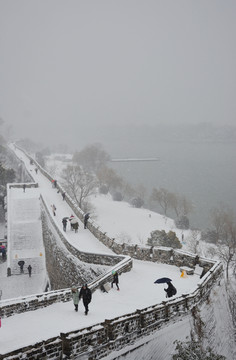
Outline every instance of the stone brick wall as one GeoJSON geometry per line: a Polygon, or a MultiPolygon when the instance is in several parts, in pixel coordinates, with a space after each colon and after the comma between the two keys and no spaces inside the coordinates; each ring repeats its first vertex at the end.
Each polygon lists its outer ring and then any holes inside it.
{"type": "Polygon", "coordinates": [[[19,350],[14,351],[7,354],[0,354],[0,360],[34,360],[43,359],[47,360],[51,359],[53,360],[57,359],[58,360],[63,358],[63,354],[62,341],[59,336],[55,338],[49,339],[45,341],[40,342],[31,346],[25,347],[19,350]]]}
{"type": "MultiPolygon", "coordinates": [[[[205,302],[211,290],[218,280],[222,275],[223,269],[222,265],[218,261],[212,268],[205,277],[200,280],[198,287],[193,293],[164,301],[160,304],[158,304],[142,309],[138,309],[134,312],[109,320],[105,320],[103,323],[95,324],[91,327],[65,333],[61,333],[54,343],[51,339],[47,340],[52,357],[45,353],[45,343],[35,344],[23,349],[19,349],[14,352],[15,357],[11,357],[13,353],[5,354],[0,354],[0,359],[10,360],[14,359],[19,360],[25,358],[21,355],[36,354],[36,357],[27,357],[30,359],[59,359],[62,357],[55,357],[63,354],[67,359],[84,358],[92,360],[101,358],[107,355],[113,351],[122,349],[126,345],[134,343],[137,339],[150,334],[166,324],[170,321],[176,321],[189,312],[197,304],[205,302]],[[43,351],[39,351],[41,345],[43,351]]],[[[63,296],[62,294],[54,292],[54,296],[63,296]]],[[[64,291],[64,297],[66,295],[66,291],[64,291]]],[[[67,296],[70,294],[68,289],[67,296]]],[[[51,299],[52,303],[55,300],[51,299]]]]}

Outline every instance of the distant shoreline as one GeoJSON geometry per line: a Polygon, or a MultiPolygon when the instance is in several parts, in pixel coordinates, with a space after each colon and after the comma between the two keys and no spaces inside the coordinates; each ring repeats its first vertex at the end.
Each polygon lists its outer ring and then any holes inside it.
{"type": "Polygon", "coordinates": [[[160,159],[158,158],[125,158],[121,159],[123,158],[119,159],[119,158],[117,159],[112,159],[109,161],[114,162],[131,162],[146,161],[160,161],[160,159]]]}

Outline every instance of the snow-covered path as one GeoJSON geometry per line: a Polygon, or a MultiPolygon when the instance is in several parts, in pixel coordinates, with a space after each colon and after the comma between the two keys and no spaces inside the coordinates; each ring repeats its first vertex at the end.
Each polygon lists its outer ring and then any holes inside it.
{"type": "MultiPolygon", "coordinates": [[[[103,293],[98,290],[94,293],[88,316],[84,316],[84,311],[82,303],[79,304],[79,312],[75,313],[72,301],[65,303],[57,303],[46,308],[21,314],[15,315],[11,317],[2,319],[2,327],[0,330],[0,353],[3,354],[33,343],[55,336],[63,332],[70,331],[88,326],[94,324],[102,322],[106,319],[112,318],[155,304],[159,303],[165,299],[164,284],[158,285],[153,283],[157,278],[165,276],[170,277],[177,288],[178,292],[177,296],[194,290],[199,280],[199,276],[195,275],[184,278],[180,278],[180,272],[179,267],[133,260],[133,271],[120,275],[120,291],[113,289],[107,293],[103,293]]],[[[65,216],[71,216],[71,210],[67,204],[52,186],[50,182],[40,173],[36,174],[33,166],[29,164],[29,160],[21,152],[17,151],[18,156],[25,162],[27,167],[39,185],[38,191],[40,191],[48,205],[55,204],[57,209],[56,215],[53,219],[57,222],[58,226],[62,228],[61,220],[65,216]]],[[[67,235],[68,241],[81,250],[112,254],[113,253],[97,240],[88,230],[84,230],[81,222],[78,234],[73,233],[68,229],[67,235]]],[[[31,279],[25,276],[25,281],[35,284],[34,274],[31,279]]],[[[5,281],[4,287],[10,286],[12,290],[15,284],[5,281]]],[[[112,208],[117,203],[110,201],[110,212],[112,213],[112,208]]],[[[18,276],[12,277],[11,281],[17,282],[18,276]]],[[[33,285],[31,295],[35,292],[33,285]]],[[[121,229],[124,224],[120,223],[121,229]]],[[[18,296],[16,292],[15,297],[18,296]]]]}
{"type": "Polygon", "coordinates": [[[102,293],[99,289],[94,293],[88,316],[84,316],[84,307],[80,301],[78,314],[74,311],[74,307],[72,301],[65,303],[58,303],[42,309],[12,316],[8,318],[2,319],[2,324],[0,340],[0,353],[5,353],[13,350],[60,334],[60,332],[66,332],[85,327],[102,322],[106,319],[110,319],[124,314],[133,312],[144,307],[150,306],[165,300],[164,284],[157,285],[153,283],[158,277],[169,276],[178,289],[178,295],[192,290],[199,280],[198,276],[190,276],[186,279],[180,278],[180,273],[179,268],[171,266],[137,261],[134,261],[133,271],[120,275],[120,292],[113,288],[107,293],[102,293]],[[24,324],[24,331],[22,331],[22,324],[24,324]]]}
{"type": "MultiPolygon", "coordinates": [[[[66,217],[70,217],[73,213],[70,207],[62,198],[61,194],[57,193],[57,189],[53,188],[51,183],[39,170],[36,175],[35,166],[30,164],[29,160],[24,153],[17,149],[15,151],[17,156],[24,161],[26,167],[35,181],[38,183],[40,192],[48,206],[50,209],[53,203],[56,207],[56,215],[54,219],[59,228],[63,229],[62,222],[62,218],[66,217]]],[[[113,254],[113,252],[96,239],[88,230],[83,228],[83,224],[79,221],[79,230],[77,234],[70,230],[70,227],[68,223],[66,236],[68,241],[77,248],[82,251],[89,251],[108,254],[113,254]]]]}

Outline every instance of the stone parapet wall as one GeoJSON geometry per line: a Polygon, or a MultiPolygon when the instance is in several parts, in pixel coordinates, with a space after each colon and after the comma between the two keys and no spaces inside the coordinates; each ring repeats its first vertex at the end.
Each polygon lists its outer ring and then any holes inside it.
{"type": "MultiPolygon", "coordinates": [[[[175,321],[188,314],[193,307],[207,300],[209,293],[223,273],[223,267],[221,263],[217,262],[208,273],[199,281],[197,289],[193,293],[183,295],[143,309],[137,309],[134,313],[126,314],[121,316],[86,328],[60,334],[60,342],[55,343],[55,348],[51,342],[51,350],[53,354],[62,352],[67,359],[84,358],[88,358],[91,360],[100,359],[115,350],[120,350],[125,346],[134,343],[137,339],[150,334],[171,321],[175,321]],[[57,349],[61,346],[60,350],[57,349]]],[[[26,348],[15,351],[17,357],[11,358],[12,353],[0,355],[0,360],[17,359],[25,359],[20,355],[26,353],[26,348]]],[[[54,296],[64,296],[66,295],[70,298],[69,290],[63,292],[54,292],[54,296]]],[[[28,354],[33,350],[40,344],[38,344],[27,347],[28,354]]],[[[45,359],[44,355],[38,355],[37,359],[45,359]]],[[[36,304],[40,298],[34,300],[36,304]]],[[[50,294],[44,294],[46,298],[50,294]]],[[[51,298],[51,304],[55,300],[51,298]]],[[[21,306],[27,306],[23,302],[21,306]]],[[[45,349],[43,343],[41,348],[45,349]]],[[[46,301],[50,301],[48,297],[46,301]]],[[[45,302],[45,299],[40,300],[45,302]]]]}
{"type": "Polygon", "coordinates": [[[34,360],[43,359],[47,360],[51,359],[53,360],[58,359],[58,360],[63,358],[63,352],[62,341],[60,337],[55,337],[57,338],[53,338],[34,344],[34,346],[30,346],[19,349],[4,355],[0,355],[0,360],[34,360]]]}
{"type": "Polygon", "coordinates": [[[124,256],[122,255],[119,256],[115,255],[99,254],[95,253],[83,252],[77,249],[67,241],[66,237],[65,237],[63,232],[58,227],[55,223],[50,211],[49,210],[42,196],[40,196],[43,205],[43,209],[46,213],[48,219],[49,218],[51,223],[53,226],[58,236],[67,249],[71,253],[76,257],[82,261],[88,263],[98,264],[101,265],[114,266],[124,259],[124,256]]]}

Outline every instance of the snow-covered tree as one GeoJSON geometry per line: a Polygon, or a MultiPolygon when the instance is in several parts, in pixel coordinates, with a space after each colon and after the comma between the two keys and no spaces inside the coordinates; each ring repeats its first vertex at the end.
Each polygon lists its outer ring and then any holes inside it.
{"type": "Polygon", "coordinates": [[[147,245],[154,246],[162,246],[176,248],[181,248],[182,246],[175,232],[171,231],[170,230],[167,234],[165,231],[166,230],[159,231],[161,230],[155,230],[151,232],[150,236],[147,241],[147,245]]]}

